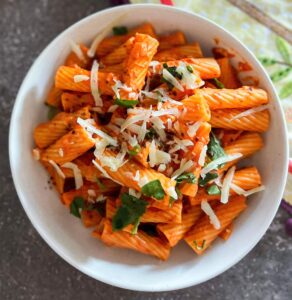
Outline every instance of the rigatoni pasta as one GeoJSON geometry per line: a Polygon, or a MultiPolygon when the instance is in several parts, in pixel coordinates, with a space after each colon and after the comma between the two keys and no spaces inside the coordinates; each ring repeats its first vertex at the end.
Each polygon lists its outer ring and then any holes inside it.
{"type": "Polygon", "coordinates": [[[168,259],[171,249],[180,241],[187,243],[196,254],[204,253],[217,237],[227,240],[232,234],[236,234],[236,219],[248,204],[247,196],[264,190],[263,180],[256,166],[238,167],[238,162],[254,154],[264,146],[261,133],[268,130],[270,120],[268,93],[257,87],[242,86],[229,58],[225,57],[216,60],[212,57],[204,57],[199,43],[187,40],[183,32],[179,31],[157,36],[151,23],[146,23],[131,29],[121,25],[113,28],[113,36],[98,35],[91,45],[71,43],[72,50],[56,72],[53,85],[45,102],[50,106],[50,119],[36,126],[33,136],[36,144],[32,154],[47,170],[64,206],[76,217],[80,218],[84,226],[93,230],[92,236],[109,246],[130,249],[164,260],[168,259]]]}

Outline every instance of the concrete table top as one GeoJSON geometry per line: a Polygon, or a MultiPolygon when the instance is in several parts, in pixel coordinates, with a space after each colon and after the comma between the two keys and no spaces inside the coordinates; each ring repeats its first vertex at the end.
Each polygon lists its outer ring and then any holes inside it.
{"type": "Polygon", "coordinates": [[[94,280],[74,269],[53,252],[41,238],[31,224],[25,214],[17,197],[11,176],[8,158],[8,128],[13,104],[19,87],[30,66],[42,50],[53,38],[70,25],[90,14],[109,6],[111,1],[103,0],[28,0],[24,1],[16,0],[0,0],[0,9],[0,110],[0,206],[0,299],[61,299],[188,299],[266,299],[292,299],[292,239],[285,234],[283,223],[289,217],[285,211],[280,210],[270,228],[258,245],[239,263],[220,276],[205,283],[197,286],[177,291],[160,293],[144,293],[129,291],[110,286],[94,280]]]}

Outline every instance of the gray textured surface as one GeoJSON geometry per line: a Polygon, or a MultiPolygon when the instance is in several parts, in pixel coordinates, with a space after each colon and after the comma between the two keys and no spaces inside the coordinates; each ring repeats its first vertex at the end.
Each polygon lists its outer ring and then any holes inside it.
{"type": "Polygon", "coordinates": [[[8,130],[9,120],[15,97],[22,80],[33,61],[46,45],[58,34],[69,25],[86,16],[109,5],[109,1],[93,0],[25,0],[0,0],[0,75],[0,149],[1,153],[0,166],[0,197],[1,201],[0,218],[0,299],[142,299],[282,299],[292,299],[292,239],[286,236],[282,224],[288,216],[284,211],[279,211],[275,220],[267,233],[253,251],[238,264],[222,275],[208,282],[192,288],[166,293],[139,293],[115,288],[94,280],[82,274],[66,263],[51,250],[40,237],[28,220],[18,200],[11,178],[8,160],[8,130]]]}

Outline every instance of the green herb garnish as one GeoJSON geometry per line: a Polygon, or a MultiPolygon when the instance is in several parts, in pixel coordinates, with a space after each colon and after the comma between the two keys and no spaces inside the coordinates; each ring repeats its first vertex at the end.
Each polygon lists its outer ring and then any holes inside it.
{"type": "Polygon", "coordinates": [[[203,240],[201,246],[198,245],[197,241],[193,241],[194,244],[197,250],[203,250],[205,246],[206,240],[203,240]]]}
{"type": "Polygon", "coordinates": [[[176,179],[177,183],[180,183],[184,181],[188,183],[196,183],[196,178],[194,174],[190,172],[188,173],[184,173],[177,177],[176,179]]]}
{"type": "Polygon", "coordinates": [[[213,81],[216,86],[220,89],[221,89],[225,88],[224,84],[216,78],[214,78],[213,81]]]}
{"type": "Polygon", "coordinates": [[[52,120],[60,111],[58,108],[50,105],[48,105],[48,110],[49,108],[47,116],[49,120],[52,120]]]}
{"type": "Polygon", "coordinates": [[[214,184],[214,185],[209,186],[207,189],[207,191],[208,195],[219,195],[221,192],[218,186],[214,184]]]}
{"type": "Polygon", "coordinates": [[[133,231],[137,231],[137,230],[139,223],[140,217],[145,213],[148,202],[142,199],[140,199],[126,193],[121,194],[121,200],[122,204],[121,205],[118,209],[112,220],[112,223],[113,231],[120,230],[127,226],[128,225],[133,223],[134,227],[133,231]]]}
{"type": "Polygon", "coordinates": [[[217,178],[218,176],[218,174],[216,173],[207,173],[205,177],[204,178],[204,179],[200,177],[199,180],[199,186],[203,187],[209,182],[217,178]]]}
{"type": "Polygon", "coordinates": [[[75,197],[74,198],[70,205],[70,213],[79,218],[81,218],[80,211],[81,210],[84,208],[85,204],[85,202],[83,198],[79,196],[75,197]]]}
{"type": "Polygon", "coordinates": [[[214,160],[220,157],[225,156],[225,153],[223,148],[222,147],[220,142],[217,138],[213,132],[211,132],[210,138],[210,142],[208,143],[208,147],[207,152],[211,157],[212,160],[214,160]]]}
{"type": "Polygon", "coordinates": [[[126,26],[117,26],[112,28],[114,36],[115,35],[124,35],[128,33],[128,30],[126,26]]]}
{"type": "Polygon", "coordinates": [[[181,80],[182,78],[182,74],[181,74],[177,72],[177,68],[175,66],[171,67],[167,67],[169,66],[165,63],[163,63],[163,68],[164,68],[173,76],[181,80]]]}
{"type": "Polygon", "coordinates": [[[138,104],[139,102],[138,100],[134,100],[118,99],[119,98],[115,99],[114,104],[118,105],[122,107],[128,108],[132,108],[138,104]]]}
{"type": "Polygon", "coordinates": [[[134,146],[131,150],[128,150],[129,155],[132,157],[132,156],[136,156],[140,151],[141,149],[140,145],[138,145],[134,146]]]}
{"type": "Polygon", "coordinates": [[[193,73],[193,69],[192,66],[188,65],[186,67],[189,72],[192,73],[193,73]]]}
{"type": "Polygon", "coordinates": [[[164,199],[165,193],[159,180],[158,179],[156,180],[151,181],[143,186],[141,190],[142,194],[149,197],[153,197],[158,200],[164,199]]]}
{"type": "Polygon", "coordinates": [[[152,126],[146,133],[145,138],[148,140],[153,140],[156,136],[157,138],[157,134],[154,128],[152,126]]]}

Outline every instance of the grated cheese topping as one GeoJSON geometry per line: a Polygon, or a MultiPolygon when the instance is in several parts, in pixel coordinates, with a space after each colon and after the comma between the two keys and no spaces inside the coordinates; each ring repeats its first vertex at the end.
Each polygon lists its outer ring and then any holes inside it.
{"type": "Polygon", "coordinates": [[[75,181],[75,188],[78,189],[82,187],[83,185],[83,180],[81,172],[78,166],[75,164],[71,162],[68,162],[64,164],[63,163],[62,167],[71,169],[73,172],[74,177],[75,181]]]}
{"type": "Polygon", "coordinates": [[[149,163],[150,167],[153,167],[157,165],[163,164],[167,164],[171,161],[171,157],[169,153],[159,150],[157,148],[155,144],[155,140],[153,140],[150,145],[149,150],[149,163]]]}
{"type": "Polygon", "coordinates": [[[103,106],[103,102],[100,95],[98,87],[98,75],[99,65],[95,59],[92,65],[90,81],[91,92],[93,97],[95,101],[95,105],[101,107],[103,106]]]}
{"type": "Polygon", "coordinates": [[[125,186],[122,183],[117,180],[114,179],[110,176],[109,175],[104,168],[100,165],[94,160],[92,160],[92,162],[97,169],[102,173],[104,177],[110,179],[115,182],[122,186],[125,186]]]}
{"type": "Polygon", "coordinates": [[[78,58],[79,59],[82,61],[85,61],[86,59],[83,52],[82,51],[80,45],[76,44],[74,41],[70,40],[69,42],[70,42],[72,53],[73,51],[78,58]]]}
{"type": "Polygon", "coordinates": [[[247,191],[243,189],[237,185],[233,183],[231,183],[231,186],[230,186],[233,191],[239,195],[243,195],[246,196],[246,197],[258,192],[265,190],[265,186],[263,185],[260,186],[253,189],[247,190],[247,191]]]}
{"type": "Polygon", "coordinates": [[[100,44],[101,41],[112,32],[112,28],[119,24],[124,17],[125,17],[127,13],[121,15],[112,21],[108,23],[100,33],[96,36],[91,45],[89,51],[88,49],[87,55],[92,58],[93,57],[94,57],[99,44],[100,44]]]}
{"type": "Polygon", "coordinates": [[[52,160],[47,161],[51,164],[56,171],[59,176],[64,179],[65,179],[65,176],[63,172],[59,166],[52,160]]]}
{"type": "Polygon", "coordinates": [[[74,76],[73,78],[75,83],[78,83],[83,81],[87,81],[91,78],[89,76],[85,75],[74,75],[74,76]]]}
{"type": "Polygon", "coordinates": [[[62,148],[59,148],[58,152],[60,157],[63,157],[64,156],[64,152],[62,148]]]}
{"type": "Polygon", "coordinates": [[[242,155],[241,153],[235,153],[237,154],[228,155],[217,158],[219,159],[214,160],[211,162],[201,170],[201,176],[203,179],[206,175],[206,174],[215,169],[220,165],[237,159],[243,156],[242,155]]]}
{"type": "Polygon", "coordinates": [[[93,119],[87,119],[85,120],[79,117],[78,116],[77,123],[82,127],[91,134],[95,134],[108,141],[110,145],[116,146],[118,145],[116,140],[104,132],[99,129],[95,127],[95,123],[93,119]]]}
{"type": "Polygon", "coordinates": [[[205,162],[205,160],[207,152],[208,146],[206,145],[204,145],[201,152],[198,160],[198,164],[201,166],[204,166],[205,162]]]}
{"type": "Polygon", "coordinates": [[[229,198],[230,187],[234,176],[235,170],[235,166],[232,166],[227,172],[224,178],[222,185],[221,193],[221,197],[220,201],[225,204],[228,202],[229,198]]]}
{"type": "Polygon", "coordinates": [[[201,203],[201,208],[208,216],[210,220],[210,222],[214,227],[217,231],[218,230],[222,227],[221,226],[220,222],[218,218],[214,212],[212,208],[206,200],[203,200],[201,203]]]}
{"type": "Polygon", "coordinates": [[[199,121],[195,122],[194,124],[190,125],[188,125],[188,128],[187,133],[191,139],[192,138],[196,135],[196,133],[197,131],[201,125],[201,122],[199,121]]]}
{"type": "Polygon", "coordinates": [[[184,90],[183,86],[180,83],[167,69],[163,68],[162,74],[163,78],[174,86],[174,87],[183,92],[184,90]]]}
{"type": "Polygon", "coordinates": [[[268,104],[264,105],[263,105],[253,108],[249,109],[239,114],[238,114],[230,119],[232,121],[240,118],[245,117],[249,115],[251,115],[255,113],[260,112],[264,110],[269,109],[270,105],[268,104]]]}
{"type": "Polygon", "coordinates": [[[184,157],[181,161],[181,163],[179,169],[176,170],[172,175],[171,179],[173,179],[173,180],[183,173],[187,171],[193,167],[194,166],[194,162],[191,160],[186,161],[186,160],[184,157]]]}

